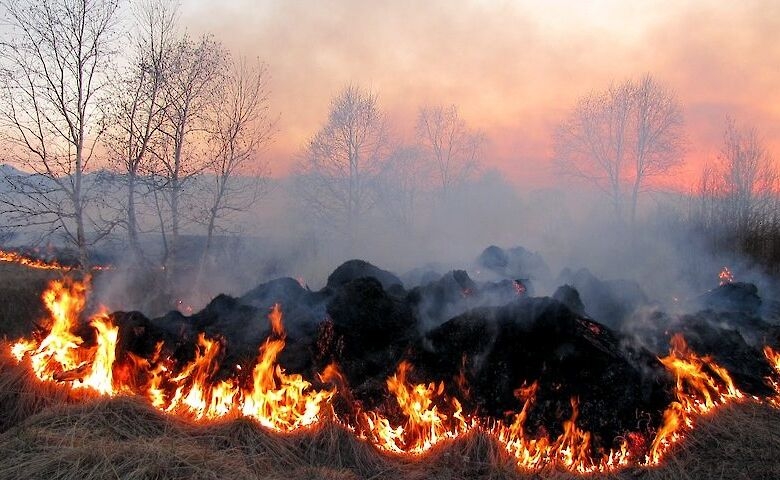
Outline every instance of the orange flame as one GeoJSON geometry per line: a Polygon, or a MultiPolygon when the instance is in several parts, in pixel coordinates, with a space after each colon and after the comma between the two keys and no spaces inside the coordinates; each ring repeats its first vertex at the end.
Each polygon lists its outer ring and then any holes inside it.
{"type": "Polygon", "coordinates": [[[275,339],[268,338],[260,350],[258,361],[254,368],[252,388],[244,393],[241,411],[244,415],[254,418],[260,423],[268,428],[280,431],[291,431],[301,427],[312,425],[320,419],[322,407],[333,397],[334,391],[317,391],[311,389],[311,384],[298,374],[287,374],[276,362],[276,358],[285,345],[285,333],[282,323],[282,313],[278,304],[273,307],[269,317],[272,333],[279,338],[275,339]]]}
{"type": "Polygon", "coordinates": [[[535,381],[532,385],[518,389],[514,394],[524,402],[521,411],[516,415],[512,424],[508,427],[501,425],[494,427],[492,431],[504,445],[507,451],[515,457],[519,468],[534,470],[549,464],[556,464],[570,471],[585,473],[610,471],[622,466],[628,465],[629,455],[627,443],[622,441],[619,450],[612,450],[598,461],[592,458],[590,433],[582,430],[575,425],[579,412],[578,407],[579,403],[576,398],[571,398],[572,416],[563,423],[563,433],[554,440],[546,436],[530,439],[525,430],[525,425],[529,411],[534,403],[539,384],[535,381]]]}
{"type": "Polygon", "coordinates": [[[653,465],[659,464],[663,455],[671,446],[682,438],[685,430],[693,428],[694,415],[703,415],[731,400],[743,398],[743,394],[735,387],[731,378],[726,370],[718,365],[708,356],[701,357],[689,349],[682,335],[676,333],[671,340],[670,354],[658,360],[675,376],[676,382],[675,393],[676,401],[671,404],[664,413],[663,423],[656,435],[646,459],[646,464],[653,465]]]}
{"type": "Polygon", "coordinates": [[[764,346],[763,352],[775,374],[776,379],[771,377],[767,379],[769,383],[775,391],[776,395],[769,399],[769,403],[775,407],[780,408],[780,352],[776,351],[769,346],[764,346]]]}
{"type": "Polygon", "coordinates": [[[728,267],[724,266],[718,276],[719,278],[719,285],[723,286],[723,285],[734,282],[734,277],[732,273],[728,267]]]}
{"type": "Polygon", "coordinates": [[[43,260],[30,257],[16,252],[0,250],[0,261],[19,264],[27,266],[31,268],[49,270],[62,270],[68,268],[55,261],[47,262],[43,260]]]}
{"type": "Polygon", "coordinates": [[[412,384],[407,381],[407,376],[412,368],[410,363],[402,361],[398,366],[395,374],[387,380],[388,390],[393,394],[406,420],[404,425],[393,427],[388,419],[378,412],[366,412],[361,416],[368,426],[368,431],[364,434],[369,440],[381,449],[392,452],[420,454],[430,449],[433,445],[446,438],[453,438],[467,431],[470,427],[463,416],[461,406],[458,400],[453,397],[451,404],[453,411],[452,415],[448,416],[441,412],[435,401],[443,398],[444,383],[412,384]]]}
{"type": "MultiPolygon", "coordinates": [[[[49,261],[33,257],[16,252],[0,250],[0,261],[4,262],[20,264],[31,268],[43,270],[71,270],[75,267],[61,264],[55,260],[49,261]]],[[[94,271],[110,269],[112,267],[105,265],[94,265],[89,268],[94,271]]]]}
{"type": "Polygon", "coordinates": [[[87,388],[104,395],[112,395],[116,392],[113,387],[112,372],[115,356],[115,350],[118,334],[118,327],[113,326],[105,313],[96,314],[89,323],[96,331],[96,346],[86,348],[82,347],[83,339],[71,332],[77,325],[86,303],[86,295],[88,280],[81,282],[65,279],[53,281],[43,295],[44,304],[51,314],[51,328],[48,335],[39,343],[34,340],[21,339],[12,348],[12,353],[19,361],[28,354],[34,374],[41,380],[52,380],[69,381],[74,389],[87,388]]]}

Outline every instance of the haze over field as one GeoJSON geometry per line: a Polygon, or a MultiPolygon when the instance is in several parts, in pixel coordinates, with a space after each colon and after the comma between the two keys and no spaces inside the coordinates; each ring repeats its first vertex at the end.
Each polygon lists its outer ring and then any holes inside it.
{"type": "Polygon", "coordinates": [[[336,2],[232,1],[190,1],[182,3],[182,22],[191,32],[212,33],[236,52],[258,56],[271,66],[271,109],[280,114],[279,133],[270,151],[275,176],[289,172],[295,155],[327,117],[328,99],[349,82],[375,90],[400,134],[411,140],[417,108],[424,104],[457,104],[468,124],[483,131],[490,140],[483,164],[500,169],[512,183],[524,186],[558,183],[550,162],[553,129],[579,97],[629,77],[637,77],[648,72],[675,91],[684,109],[689,146],[685,164],[674,178],[659,180],[686,191],[697,178],[705,162],[717,158],[726,114],[756,126],[764,136],[770,151],[780,152],[780,43],[774,40],[780,28],[780,4],[771,0],[736,2],[697,1],[681,2],[655,1],[526,1],[336,2]]]}

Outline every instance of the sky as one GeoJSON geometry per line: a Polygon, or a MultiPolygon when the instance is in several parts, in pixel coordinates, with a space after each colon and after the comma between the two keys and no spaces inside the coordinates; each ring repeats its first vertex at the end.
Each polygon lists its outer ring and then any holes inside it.
{"type": "Polygon", "coordinates": [[[415,116],[420,105],[455,104],[470,127],[483,131],[489,141],[482,168],[500,170],[512,184],[524,186],[553,184],[556,173],[551,166],[552,132],[580,96],[621,81],[648,73],[675,92],[684,110],[688,143],[686,163],[668,180],[682,190],[695,183],[705,162],[716,161],[727,116],[758,130],[776,159],[780,156],[780,2],[776,0],[717,1],[603,0],[590,1],[412,0],[381,1],[359,0],[317,1],[279,0],[182,0],[181,23],[192,34],[211,33],[235,54],[261,58],[270,68],[271,110],[279,116],[278,133],[267,153],[274,176],[288,174],[302,148],[326,120],[331,97],[350,82],[376,92],[399,137],[412,142],[415,116]]]}

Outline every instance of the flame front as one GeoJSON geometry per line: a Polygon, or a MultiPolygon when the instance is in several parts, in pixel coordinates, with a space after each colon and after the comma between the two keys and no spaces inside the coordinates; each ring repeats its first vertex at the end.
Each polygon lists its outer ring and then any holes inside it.
{"type": "Polygon", "coordinates": [[[556,464],[567,470],[581,473],[604,472],[628,465],[629,453],[626,442],[622,442],[619,449],[611,451],[597,460],[592,457],[591,434],[577,427],[576,422],[579,412],[579,401],[575,398],[571,399],[572,416],[563,423],[563,433],[554,439],[544,436],[533,438],[526,433],[525,426],[529,412],[535,400],[539,384],[535,382],[529,386],[518,389],[514,394],[524,403],[521,411],[515,416],[511,426],[500,425],[493,427],[492,431],[504,445],[507,451],[515,457],[519,467],[528,470],[535,470],[549,464],[556,464]]]}
{"type": "MultiPolygon", "coordinates": [[[[52,282],[42,297],[50,314],[48,334],[39,339],[22,339],[12,346],[11,353],[19,362],[27,358],[36,377],[43,381],[55,381],[80,391],[101,395],[138,394],[162,411],[196,420],[207,420],[241,415],[252,418],[267,428],[285,433],[320,422],[337,390],[317,390],[299,374],[288,374],[278,363],[278,356],[285,347],[286,337],[280,305],[275,305],[269,315],[270,334],[259,349],[257,359],[251,371],[238,364],[227,372],[222,366],[225,345],[223,339],[198,335],[192,358],[184,363],[165,356],[165,345],[159,341],[147,359],[126,352],[120,362],[116,358],[119,329],[105,312],[95,315],[88,321],[95,335],[86,340],[73,332],[81,332],[79,321],[85,308],[88,283],[65,279],[52,282]]],[[[644,458],[643,466],[658,465],[671,446],[692,428],[696,417],[707,413],[729,401],[742,399],[743,395],[735,386],[728,372],[707,356],[699,356],[689,348],[680,334],[672,336],[669,356],[658,359],[675,377],[674,400],[664,412],[663,421],[649,447],[636,454],[629,450],[627,441],[621,441],[618,448],[594,457],[590,433],[577,426],[579,399],[571,398],[571,415],[562,422],[562,433],[555,438],[542,434],[535,438],[526,431],[527,420],[535,402],[539,386],[537,382],[519,388],[515,393],[523,408],[506,424],[465,414],[459,400],[448,396],[443,382],[411,383],[412,364],[403,360],[385,383],[400,415],[395,420],[378,411],[361,411],[350,395],[347,384],[335,365],[328,366],[320,377],[323,382],[337,385],[344,398],[358,407],[351,423],[336,418],[351,431],[381,450],[398,454],[422,455],[438,443],[478,429],[494,437],[515,459],[521,469],[537,470],[551,464],[573,472],[609,472],[644,458]]],[[[780,408],[780,353],[767,346],[763,352],[777,375],[767,380],[778,392],[769,402],[780,408]]],[[[465,358],[456,382],[461,393],[469,395],[465,358]]],[[[628,435],[643,436],[639,431],[628,435]]]]}
{"type": "Polygon", "coordinates": [[[49,270],[61,270],[67,268],[55,261],[47,262],[43,260],[26,256],[16,252],[0,250],[0,261],[24,265],[31,268],[49,270]]]}
{"type": "Polygon", "coordinates": [[[113,325],[105,313],[99,313],[91,319],[90,324],[95,330],[96,338],[95,345],[91,347],[82,347],[84,340],[71,332],[77,325],[86,303],[86,293],[89,279],[82,282],[65,279],[53,281],[43,295],[43,301],[51,316],[51,328],[47,336],[39,343],[34,340],[22,339],[12,347],[12,353],[18,361],[28,354],[34,374],[41,380],[69,381],[73,389],[89,389],[99,394],[112,396],[116,393],[113,383],[113,369],[119,328],[113,325]]]}
{"type": "Polygon", "coordinates": [[[335,392],[314,390],[300,374],[287,374],[277,363],[277,356],[285,348],[285,336],[280,305],[275,305],[269,316],[272,335],[261,347],[250,385],[244,389],[236,378],[217,379],[223,347],[221,340],[208,338],[202,332],[198,337],[193,360],[178,368],[172,359],[162,357],[163,343],[159,342],[150,360],[130,356],[130,364],[122,366],[115,376],[114,368],[119,328],[112,324],[107,314],[101,313],[91,319],[90,324],[95,332],[95,346],[85,347],[83,338],[73,334],[86,303],[87,282],[67,280],[55,280],[44,293],[43,299],[51,317],[51,330],[41,341],[22,339],[12,346],[11,353],[19,361],[28,356],[33,370],[40,380],[65,382],[74,389],[86,389],[98,394],[111,396],[120,392],[137,393],[147,397],[152,405],[166,412],[184,415],[194,419],[214,419],[239,413],[255,419],[264,426],[280,431],[290,431],[313,424],[320,420],[322,410],[335,392]],[[139,386],[133,380],[140,376],[148,379],[139,386]]]}
{"type": "Polygon", "coordinates": [[[253,370],[253,381],[251,389],[244,392],[241,412],[245,415],[253,418],[268,428],[281,431],[290,431],[316,423],[320,418],[321,409],[331,398],[335,392],[313,390],[310,383],[298,374],[287,374],[276,362],[277,357],[285,345],[285,333],[282,322],[281,307],[277,303],[272,310],[269,319],[275,339],[269,338],[260,349],[258,361],[253,370]]]}

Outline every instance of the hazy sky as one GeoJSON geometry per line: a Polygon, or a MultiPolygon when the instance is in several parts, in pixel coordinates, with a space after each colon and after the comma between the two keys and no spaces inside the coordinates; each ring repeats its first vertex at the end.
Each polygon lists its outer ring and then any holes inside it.
{"type": "Polygon", "coordinates": [[[726,113],[757,127],[777,159],[780,152],[780,0],[721,1],[532,0],[504,1],[411,1],[182,0],[182,23],[193,33],[211,32],[235,53],[259,57],[270,66],[272,109],[280,115],[279,132],[271,152],[273,174],[288,172],[294,156],[324,122],[332,95],[349,82],[374,90],[402,136],[411,140],[416,111],[420,104],[457,103],[468,124],[485,132],[490,142],[484,166],[499,168],[514,184],[527,185],[552,181],[549,160],[552,128],[579,97],[593,89],[604,89],[610,82],[649,73],[675,90],[684,108],[690,142],[687,166],[676,178],[693,179],[705,160],[717,157],[726,113]]]}

